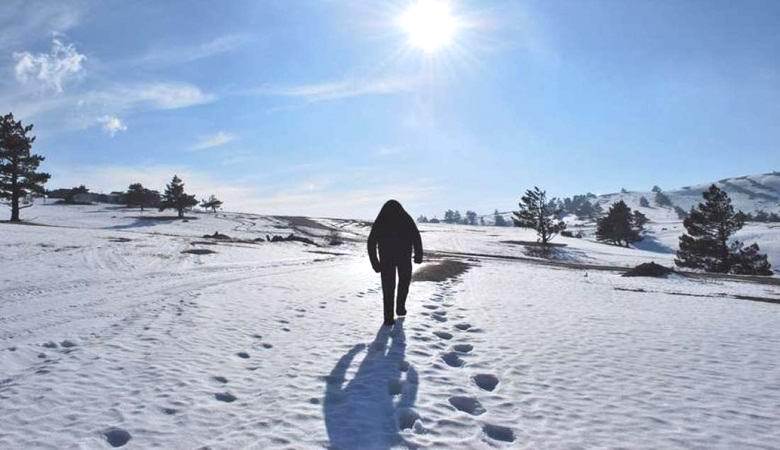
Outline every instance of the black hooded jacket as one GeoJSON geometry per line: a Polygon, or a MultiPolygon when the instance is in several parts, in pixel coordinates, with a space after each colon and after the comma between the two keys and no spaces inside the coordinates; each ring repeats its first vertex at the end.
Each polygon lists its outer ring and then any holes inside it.
{"type": "Polygon", "coordinates": [[[372,266],[376,271],[380,266],[380,262],[387,259],[393,261],[400,261],[404,258],[409,259],[414,251],[415,262],[421,262],[423,255],[423,251],[420,233],[413,219],[403,208],[400,203],[394,200],[390,200],[384,204],[372,226],[368,239],[368,251],[372,266]],[[379,254],[377,258],[377,245],[379,254]]]}

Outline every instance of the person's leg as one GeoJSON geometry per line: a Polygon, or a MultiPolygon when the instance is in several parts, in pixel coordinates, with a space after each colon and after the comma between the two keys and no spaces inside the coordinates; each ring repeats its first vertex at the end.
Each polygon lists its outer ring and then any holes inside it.
{"type": "Polygon", "coordinates": [[[412,275],[412,264],[410,258],[406,258],[398,264],[398,289],[396,305],[396,313],[399,315],[406,315],[406,311],[405,304],[408,293],[412,275]]]}
{"type": "Polygon", "coordinates": [[[396,275],[396,266],[392,264],[382,264],[381,271],[381,280],[383,295],[384,317],[384,322],[388,323],[393,321],[393,308],[395,291],[396,275]]]}

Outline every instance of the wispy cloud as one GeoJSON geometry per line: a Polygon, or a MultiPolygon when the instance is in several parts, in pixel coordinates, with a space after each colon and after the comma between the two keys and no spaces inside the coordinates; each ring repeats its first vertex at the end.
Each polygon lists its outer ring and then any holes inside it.
{"type": "Polygon", "coordinates": [[[383,78],[365,79],[355,79],[289,86],[280,86],[276,87],[266,86],[251,91],[251,93],[258,95],[291,97],[303,99],[310,102],[316,102],[371,95],[387,95],[413,91],[420,83],[420,77],[404,76],[392,76],[383,78]]]}
{"type": "Polygon", "coordinates": [[[84,2],[63,0],[55,2],[47,1],[13,0],[4,0],[0,9],[0,49],[16,49],[23,48],[24,44],[35,38],[48,34],[65,32],[78,24],[85,7],[84,2]]]}
{"type": "Polygon", "coordinates": [[[205,93],[195,85],[182,82],[148,82],[150,83],[118,84],[105,90],[93,91],[86,94],[82,104],[89,103],[109,105],[115,105],[123,109],[127,109],[142,105],[148,106],[157,109],[178,109],[211,102],[216,99],[213,95],[205,93]]]}
{"type": "Polygon", "coordinates": [[[154,48],[141,56],[124,61],[124,64],[133,65],[169,65],[186,63],[214,56],[232,51],[247,43],[251,42],[251,38],[247,35],[241,34],[231,34],[229,35],[221,36],[199,44],[183,46],[162,47],[154,48]]]}
{"type": "Polygon", "coordinates": [[[103,129],[109,136],[113,138],[117,132],[122,131],[126,131],[127,127],[118,117],[114,116],[103,116],[97,120],[102,124],[103,129]]]}
{"type": "Polygon", "coordinates": [[[59,93],[63,91],[63,85],[66,81],[78,77],[83,71],[82,63],[86,60],[86,56],[78,52],[72,44],[66,44],[60,39],[56,37],[52,39],[51,52],[34,54],[28,51],[14,53],[13,56],[16,62],[14,68],[16,79],[23,84],[38,83],[42,90],[52,90],[59,93]]]}
{"type": "Polygon", "coordinates": [[[212,135],[206,136],[201,137],[196,144],[191,147],[192,150],[203,150],[217,147],[222,146],[235,140],[237,136],[231,133],[220,131],[212,135]]]}

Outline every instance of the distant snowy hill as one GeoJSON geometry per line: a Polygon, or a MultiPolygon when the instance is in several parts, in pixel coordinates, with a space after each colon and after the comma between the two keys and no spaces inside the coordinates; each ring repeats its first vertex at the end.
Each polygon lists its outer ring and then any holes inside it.
{"type": "MultiPolygon", "coordinates": [[[[686,211],[702,201],[702,192],[714,184],[728,193],[735,208],[746,213],[752,213],[759,210],[770,212],[780,213],[780,172],[773,172],[764,174],[743,176],[723,179],[710,183],[683,187],[679,189],[668,191],[664,190],[664,194],[668,196],[674,206],[678,206],[686,211]]],[[[649,190],[644,192],[631,191],[627,193],[612,193],[598,196],[600,204],[605,207],[621,199],[625,201],[630,207],[635,208],[639,207],[639,199],[643,196],[650,202],[651,208],[642,208],[642,210],[649,209],[648,216],[653,220],[659,221],[676,219],[676,215],[672,209],[660,207],[655,202],[656,193],[649,190]]]]}

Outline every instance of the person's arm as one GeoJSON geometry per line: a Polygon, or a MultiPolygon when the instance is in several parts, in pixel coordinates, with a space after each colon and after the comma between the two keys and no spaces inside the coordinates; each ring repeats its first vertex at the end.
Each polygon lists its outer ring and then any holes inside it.
{"type": "Polygon", "coordinates": [[[368,237],[367,248],[369,257],[372,267],[375,272],[380,272],[380,267],[379,262],[377,254],[377,241],[375,233],[373,227],[368,237]]]}
{"type": "Polygon", "coordinates": [[[421,235],[413,219],[411,222],[412,226],[413,236],[412,236],[414,255],[414,262],[419,265],[423,259],[423,251],[421,239],[421,235]]]}

